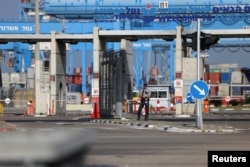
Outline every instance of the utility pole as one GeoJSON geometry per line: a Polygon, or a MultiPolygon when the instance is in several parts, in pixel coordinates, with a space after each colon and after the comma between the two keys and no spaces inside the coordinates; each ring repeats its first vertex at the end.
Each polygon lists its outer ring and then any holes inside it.
{"type": "MultiPolygon", "coordinates": [[[[198,18],[197,23],[197,27],[198,25],[197,30],[197,80],[200,80],[200,33],[201,35],[200,26],[200,18],[198,18]]],[[[203,129],[203,121],[201,109],[201,104],[202,106],[201,100],[203,99],[197,99],[196,112],[197,116],[196,120],[196,124],[197,128],[202,129],[203,129]]]]}
{"type": "MultiPolygon", "coordinates": [[[[39,42],[36,42],[35,47],[35,105],[38,106],[37,104],[38,104],[37,100],[39,95],[39,91],[40,89],[39,90],[40,80],[40,75],[39,73],[41,69],[40,68],[40,62],[39,53],[40,51],[39,42]]],[[[40,32],[40,28],[39,21],[40,23],[39,16],[39,0],[35,0],[35,34],[39,34],[40,32]]]]}

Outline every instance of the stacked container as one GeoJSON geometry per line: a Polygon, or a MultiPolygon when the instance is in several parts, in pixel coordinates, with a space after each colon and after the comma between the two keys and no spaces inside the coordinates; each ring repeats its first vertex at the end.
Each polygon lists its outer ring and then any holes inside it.
{"type": "Polygon", "coordinates": [[[242,75],[240,69],[238,68],[238,64],[211,64],[209,65],[205,65],[204,80],[205,81],[210,84],[210,96],[218,96],[223,97],[231,95],[235,95],[239,96],[240,93],[241,95],[241,87],[240,87],[236,85],[234,87],[234,84],[242,84],[242,75]],[[232,83],[232,88],[230,88],[230,86],[232,83]]]}
{"type": "Polygon", "coordinates": [[[74,74],[73,83],[76,84],[82,84],[82,68],[80,67],[75,67],[74,70],[74,74]]]}

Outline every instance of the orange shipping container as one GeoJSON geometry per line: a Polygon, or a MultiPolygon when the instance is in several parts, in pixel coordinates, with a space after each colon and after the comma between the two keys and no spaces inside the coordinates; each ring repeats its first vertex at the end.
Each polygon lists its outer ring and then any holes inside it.
{"type": "Polygon", "coordinates": [[[209,79],[211,84],[216,84],[220,83],[220,73],[218,72],[210,72],[209,75],[209,79]]]}
{"type": "Polygon", "coordinates": [[[206,83],[209,79],[209,73],[208,72],[204,72],[204,76],[202,77],[204,77],[203,79],[206,83]]]}
{"type": "Polygon", "coordinates": [[[74,75],[74,84],[82,84],[82,77],[80,75],[76,75],[75,77],[74,75]]]}

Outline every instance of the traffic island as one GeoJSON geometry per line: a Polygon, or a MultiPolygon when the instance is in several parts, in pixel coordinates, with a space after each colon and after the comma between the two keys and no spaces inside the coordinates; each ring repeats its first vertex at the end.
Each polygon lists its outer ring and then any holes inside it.
{"type": "Polygon", "coordinates": [[[0,132],[15,131],[16,130],[16,126],[12,124],[2,121],[0,121],[0,132]]]}

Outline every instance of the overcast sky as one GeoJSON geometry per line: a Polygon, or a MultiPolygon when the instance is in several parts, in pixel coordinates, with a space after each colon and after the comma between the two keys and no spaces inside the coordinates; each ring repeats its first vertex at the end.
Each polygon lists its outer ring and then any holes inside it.
{"type": "Polygon", "coordinates": [[[19,2],[22,0],[1,0],[0,3],[0,20],[5,19],[17,19],[19,16],[19,2]]]}

